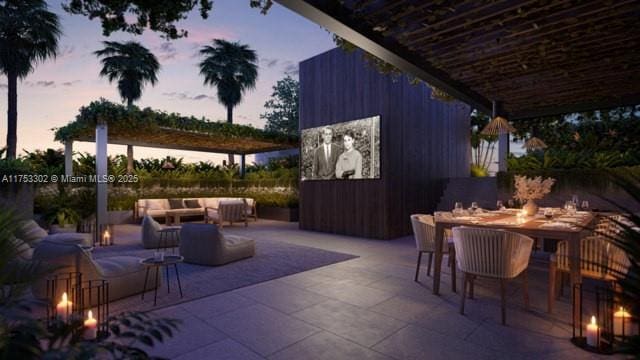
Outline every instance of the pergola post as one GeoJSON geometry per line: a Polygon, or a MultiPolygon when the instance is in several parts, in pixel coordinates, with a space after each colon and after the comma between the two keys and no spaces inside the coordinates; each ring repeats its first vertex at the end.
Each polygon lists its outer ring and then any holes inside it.
{"type": "MultiPolygon", "coordinates": [[[[507,158],[509,151],[509,132],[498,135],[498,171],[503,172],[507,171],[507,158]]],[[[496,101],[492,101],[492,119],[499,115],[499,108],[500,104],[496,101]]]]}
{"type": "Polygon", "coordinates": [[[65,157],[64,163],[65,169],[65,175],[68,176],[72,176],[73,174],[73,157],[72,159],[73,151],[73,141],[69,140],[68,139],[65,143],[64,157],[65,157]]]}
{"type": "Polygon", "coordinates": [[[240,158],[240,178],[244,179],[245,175],[245,154],[242,154],[240,158]]]}
{"type": "Polygon", "coordinates": [[[96,211],[96,241],[100,239],[100,232],[104,225],[108,223],[107,202],[108,197],[107,188],[107,155],[108,131],[107,124],[103,123],[96,126],[95,140],[96,142],[96,185],[97,206],[96,211]]]}
{"type": "Polygon", "coordinates": [[[134,166],[134,164],[133,145],[127,145],[127,174],[133,174],[134,166]]]}

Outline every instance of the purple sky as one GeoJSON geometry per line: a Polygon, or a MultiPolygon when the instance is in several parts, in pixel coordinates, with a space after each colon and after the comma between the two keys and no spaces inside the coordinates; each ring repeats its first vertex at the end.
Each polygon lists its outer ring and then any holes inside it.
{"type": "MultiPolygon", "coordinates": [[[[74,119],[80,107],[102,97],[112,101],[121,102],[115,85],[98,76],[100,69],[99,60],[91,53],[101,48],[103,40],[137,40],[155,53],[162,66],[156,86],[145,88],[142,98],[137,102],[138,106],[217,120],[226,119],[226,109],[217,102],[215,88],[204,87],[197,66],[200,59],[197,55],[198,48],[217,37],[246,44],[257,51],[260,61],[259,77],[256,89],[246,94],[244,100],[234,111],[234,122],[262,128],[265,122],[258,117],[264,110],[263,105],[272,92],[272,86],[287,73],[297,77],[298,62],[335,47],[330,33],[311,22],[275,3],[266,16],[249,7],[249,0],[216,0],[210,17],[203,21],[195,11],[179,27],[189,31],[188,38],[166,42],[157,33],[147,32],[140,37],[117,32],[108,38],[102,36],[100,23],[81,16],[69,15],[62,10],[59,1],[50,1],[50,10],[60,15],[63,33],[60,42],[60,53],[57,59],[38,65],[35,71],[18,85],[18,153],[23,154],[22,149],[30,150],[63,147],[60,143],[54,141],[52,128],[61,126],[74,119]]],[[[188,161],[211,160],[219,163],[225,156],[196,152],[142,148],[136,148],[135,157],[160,157],[168,155],[184,158],[188,161]]],[[[0,147],[4,147],[6,139],[6,77],[0,74],[0,147]]],[[[95,144],[90,143],[74,143],[74,150],[94,153],[95,144]]],[[[109,155],[126,154],[125,146],[109,145],[109,155]]]]}

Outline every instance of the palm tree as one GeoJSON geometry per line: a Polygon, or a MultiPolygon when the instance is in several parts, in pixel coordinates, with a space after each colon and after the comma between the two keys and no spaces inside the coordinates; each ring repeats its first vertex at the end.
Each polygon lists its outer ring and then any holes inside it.
{"type": "Polygon", "coordinates": [[[17,78],[23,79],[34,70],[35,64],[56,56],[58,49],[58,42],[61,32],[58,16],[48,10],[46,2],[42,0],[8,0],[0,2],[0,73],[6,74],[8,81],[8,104],[7,151],[6,155],[7,159],[15,159],[17,142],[17,78]]]}
{"type": "MultiPolygon", "coordinates": [[[[217,100],[222,104],[227,107],[227,123],[233,123],[233,108],[241,102],[242,96],[246,90],[255,88],[257,77],[257,56],[256,52],[248,47],[237,42],[231,42],[220,39],[213,39],[213,46],[205,46],[200,50],[200,54],[206,58],[199,64],[200,70],[200,74],[204,76],[204,84],[217,87],[217,100]]],[[[229,159],[230,165],[234,163],[233,155],[229,153],[229,159]]]]}
{"type": "Polygon", "coordinates": [[[150,82],[153,87],[157,81],[156,75],[160,68],[160,65],[155,55],[146,48],[137,42],[131,41],[123,43],[112,41],[104,41],[105,48],[94,52],[95,55],[102,58],[101,62],[103,66],[99,76],[107,77],[110,83],[118,79],[118,90],[123,101],[126,101],[128,108],[132,106],[134,101],[140,99],[145,84],[150,82]]]}

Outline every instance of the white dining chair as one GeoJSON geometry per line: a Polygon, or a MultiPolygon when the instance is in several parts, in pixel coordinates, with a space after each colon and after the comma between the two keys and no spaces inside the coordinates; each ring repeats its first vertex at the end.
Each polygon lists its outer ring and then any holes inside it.
{"type": "MultiPolygon", "coordinates": [[[[625,275],[630,267],[630,261],[624,251],[609,241],[607,237],[597,233],[584,238],[580,240],[580,276],[602,281],[613,283],[617,279],[625,275]]],[[[555,301],[560,294],[563,287],[562,275],[570,273],[568,242],[564,241],[558,242],[557,251],[550,256],[549,270],[548,313],[553,312],[555,301]]]]}
{"type": "Polygon", "coordinates": [[[527,236],[502,230],[466,227],[454,227],[453,232],[453,242],[455,247],[456,259],[459,268],[463,273],[463,286],[461,297],[460,313],[464,315],[464,307],[468,287],[472,295],[474,281],[476,277],[485,277],[499,279],[501,291],[501,309],[502,325],[506,324],[506,281],[522,275],[523,282],[524,307],[528,308],[529,304],[527,276],[527,269],[534,240],[527,236]]]}
{"type": "MultiPolygon", "coordinates": [[[[430,273],[432,265],[433,255],[435,251],[435,240],[436,236],[435,227],[435,221],[433,216],[424,214],[413,214],[410,217],[416,244],[416,248],[418,252],[418,256],[414,281],[418,281],[422,255],[424,253],[428,253],[429,257],[427,271],[427,276],[430,276],[430,273]]],[[[444,235],[442,248],[444,253],[449,252],[450,247],[452,249],[451,239],[444,235]]],[[[455,293],[455,262],[451,261],[449,263],[452,274],[452,288],[455,293]]],[[[453,254],[449,254],[450,259],[453,254]]]]}

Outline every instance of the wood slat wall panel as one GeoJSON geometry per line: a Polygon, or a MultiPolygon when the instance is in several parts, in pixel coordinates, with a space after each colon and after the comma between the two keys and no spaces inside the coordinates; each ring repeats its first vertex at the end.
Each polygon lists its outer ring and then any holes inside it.
{"type": "Polygon", "coordinates": [[[395,79],[380,74],[363,60],[361,53],[346,53],[340,49],[334,49],[300,63],[300,128],[305,129],[338,123],[380,114],[380,152],[381,178],[377,180],[352,180],[302,181],[300,188],[300,228],[304,229],[381,239],[388,239],[410,234],[409,214],[419,212],[430,212],[434,210],[441,195],[443,178],[469,176],[469,106],[458,102],[443,103],[430,99],[430,90],[426,85],[413,86],[404,78],[395,79]]]}

